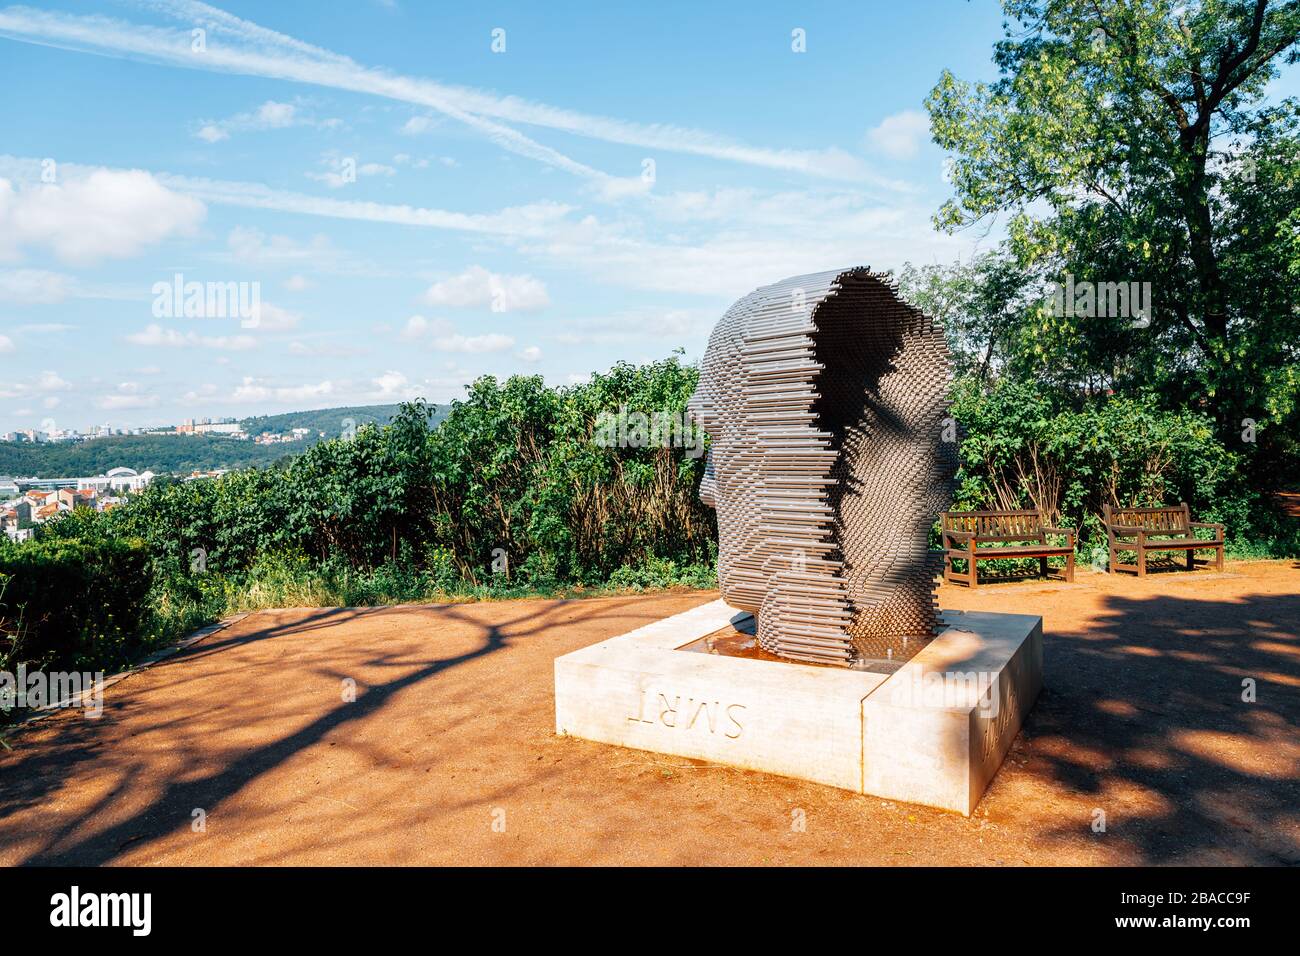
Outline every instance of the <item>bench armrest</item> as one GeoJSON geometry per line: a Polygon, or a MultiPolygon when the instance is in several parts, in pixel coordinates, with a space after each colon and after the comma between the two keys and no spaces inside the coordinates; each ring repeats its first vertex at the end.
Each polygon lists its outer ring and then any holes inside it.
{"type": "Polygon", "coordinates": [[[1129,535],[1143,533],[1149,530],[1141,526],[1117,525],[1111,524],[1106,526],[1107,530],[1114,533],[1129,535]]]}
{"type": "Polygon", "coordinates": [[[1042,526],[1041,530],[1045,533],[1061,534],[1066,536],[1070,545],[1073,545],[1077,536],[1077,529],[1060,527],[1042,526]]]}
{"type": "Polygon", "coordinates": [[[1195,538],[1195,529],[1202,528],[1206,528],[1211,529],[1217,532],[1216,537],[1222,538],[1226,536],[1224,523],[1189,522],[1189,528],[1188,535],[1195,538]]]}
{"type": "Polygon", "coordinates": [[[972,533],[944,530],[941,535],[946,539],[951,539],[955,541],[967,543],[972,542],[975,536],[972,533]]]}

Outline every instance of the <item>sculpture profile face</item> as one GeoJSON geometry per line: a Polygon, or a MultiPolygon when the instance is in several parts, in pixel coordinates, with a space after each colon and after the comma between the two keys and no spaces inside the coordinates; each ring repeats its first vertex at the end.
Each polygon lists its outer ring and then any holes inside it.
{"type": "Polygon", "coordinates": [[[939,619],[933,584],[942,559],[928,550],[929,528],[951,499],[957,462],[956,443],[942,436],[950,374],[949,355],[942,330],[922,313],[900,301],[887,278],[859,268],[797,277],[756,290],[729,308],[712,333],[689,410],[712,440],[699,497],[717,510],[719,531],[719,583],[726,603],[755,613],[760,647],[782,657],[847,666],[856,660],[910,658],[935,635],[939,619]]]}

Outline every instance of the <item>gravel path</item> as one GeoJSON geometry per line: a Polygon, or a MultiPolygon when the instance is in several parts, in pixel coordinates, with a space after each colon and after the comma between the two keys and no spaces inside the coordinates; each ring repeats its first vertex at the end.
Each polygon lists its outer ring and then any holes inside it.
{"type": "Polygon", "coordinates": [[[66,712],[9,736],[12,752],[0,751],[0,863],[107,864],[971,864],[1300,863],[1300,563],[1230,562],[1226,572],[1158,573],[1142,581],[1081,572],[1075,585],[1035,582],[940,588],[941,606],[1040,614],[1045,617],[1047,689],[973,818],[678,758],[608,747],[553,735],[552,661],[561,654],[715,598],[691,592],[567,601],[522,601],[373,609],[293,609],[256,613],[108,689],[101,720],[66,712]],[[1245,678],[1255,680],[1257,702],[1241,701],[1245,678]],[[1106,813],[1105,833],[1092,830],[1098,809],[1106,813]],[[355,701],[344,701],[348,680],[355,681],[355,701]]]}

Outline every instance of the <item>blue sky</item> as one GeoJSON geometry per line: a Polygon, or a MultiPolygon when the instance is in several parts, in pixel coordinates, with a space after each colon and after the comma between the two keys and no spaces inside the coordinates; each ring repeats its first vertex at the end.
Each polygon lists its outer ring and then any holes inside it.
{"type": "Polygon", "coordinates": [[[58,1],[38,7],[0,6],[0,226],[0,428],[163,424],[183,419],[424,398],[445,403],[479,374],[537,373],[560,385],[617,362],[659,359],[678,347],[698,358],[714,321],[737,296],[788,275],[854,264],[883,268],[967,256],[982,236],[935,234],[929,217],[946,195],[941,154],[929,141],[920,105],[944,66],[967,78],[988,78],[1002,14],[993,2],[825,3],[806,11],[779,4],[632,4],[230,3],[219,8],[177,0],[89,4],[58,1]],[[158,316],[154,288],[180,274],[187,283],[257,283],[262,308],[254,327],[234,316],[158,316]],[[806,31],[806,53],[791,51],[795,28],[806,31]],[[504,30],[504,52],[492,52],[495,29],[504,30]]]}

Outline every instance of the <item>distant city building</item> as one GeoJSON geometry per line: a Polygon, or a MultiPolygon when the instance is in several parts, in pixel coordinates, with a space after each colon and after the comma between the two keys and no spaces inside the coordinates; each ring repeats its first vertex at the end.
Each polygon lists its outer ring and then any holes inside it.
{"type": "Polygon", "coordinates": [[[94,509],[96,506],[97,492],[91,489],[61,489],[57,494],[57,500],[61,507],[71,510],[78,508],[89,508],[94,509]]]}
{"type": "Polygon", "coordinates": [[[52,490],[48,491],[44,490],[28,490],[24,495],[23,499],[34,511],[45,507],[52,502],[57,504],[57,492],[52,490]]]}
{"type": "Polygon", "coordinates": [[[119,467],[107,471],[104,475],[75,479],[75,487],[84,490],[90,490],[100,493],[111,491],[124,491],[135,492],[147,487],[156,476],[151,470],[140,474],[131,468],[119,467]]]}
{"type": "Polygon", "coordinates": [[[106,511],[123,503],[125,499],[105,492],[137,492],[148,486],[155,476],[151,471],[140,473],[128,468],[113,468],[104,475],[85,478],[4,478],[0,488],[20,489],[22,496],[0,505],[0,528],[11,540],[24,540],[29,537],[31,528],[79,508],[106,511]]]}
{"type": "Polygon", "coordinates": [[[56,491],[62,488],[78,488],[78,478],[59,478],[19,477],[14,479],[22,490],[56,491]]]}
{"type": "Polygon", "coordinates": [[[209,422],[194,424],[192,428],[194,434],[218,434],[236,436],[244,436],[243,429],[238,422],[229,421],[225,422],[209,422]]]}
{"type": "Polygon", "coordinates": [[[190,475],[185,477],[183,481],[190,481],[217,478],[229,473],[229,469],[215,469],[207,471],[192,471],[190,475]]]}
{"type": "MultiPolygon", "coordinates": [[[[250,439],[237,419],[227,418],[187,418],[178,425],[123,428],[106,423],[91,426],[84,433],[76,429],[53,429],[46,431],[30,428],[0,433],[0,441],[42,443],[76,442],[112,436],[133,435],[219,435],[241,440],[250,439]]],[[[276,436],[275,441],[294,440],[286,437],[276,436]]]]}
{"type": "Polygon", "coordinates": [[[30,537],[33,523],[31,505],[23,498],[0,509],[0,528],[11,540],[20,541],[30,537]]]}
{"type": "Polygon", "coordinates": [[[280,433],[264,432],[254,437],[253,441],[258,444],[275,444],[296,442],[301,441],[311,434],[311,430],[304,428],[296,428],[288,433],[280,433]]]}

